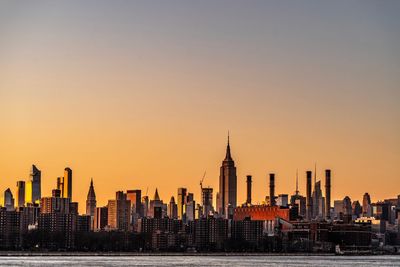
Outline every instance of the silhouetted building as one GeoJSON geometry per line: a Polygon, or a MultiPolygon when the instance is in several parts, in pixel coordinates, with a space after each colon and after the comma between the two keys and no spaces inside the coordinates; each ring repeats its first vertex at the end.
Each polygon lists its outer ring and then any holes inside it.
{"type": "Polygon", "coordinates": [[[297,218],[299,216],[302,218],[306,218],[306,210],[307,212],[306,203],[306,197],[304,197],[299,194],[298,185],[298,173],[296,173],[296,187],[295,194],[291,196],[290,203],[292,209],[297,209],[297,212],[294,212],[297,214],[297,218]]]}
{"type": "Polygon", "coordinates": [[[325,219],[330,219],[331,215],[330,216],[331,204],[331,171],[332,170],[329,169],[325,170],[325,209],[325,219]]]}
{"type": "Polygon", "coordinates": [[[288,207],[289,203],[289,201],[288,194],[279,194],[276,200],[276,205],[282,207],[288,207]]]}
{"type": "Polygon", "coordinates": [[[155,211],[160,209],[162,213],[161,215],[162,217],[166,217],[167,213],[167,204],[164,204],[162,200],[160,198],[158,192],[158,190],[157,187],[154,195],[153,200],[150,200],[148,216],[154,218],[155,214],[155,211]]]}
{"type": "Polygon", "coordinates": [[[131,211],[131,204],[129,200],[127,200],[126,195],[121,190],[116,193],[116,200],[109,200],[107,208],[108,208],[108,226],[110,230],[129,231],[131,222],[130,220],[131,216],[130,217],[131,211]]]}
{"type": "Polygon", "coordinates": [[[247,192],[246,196],[247,196],[246,200],[246,204],[249,205],[251,205],[252,197],[252,177],[251,175],[247,175],[246,180],[247,187],[247,191],[245,192],[247,192]]]}
{"type": "Polygon", "coordinates": [[[72,170],[68,167],[64,169],[63,185],[64,187],[63,195],[61,195],[65,198],[69,198],[72,202],[72,170]]]}
{"type": "Polygon", "coordinates": [[[178,188],[178,197],[177,201],[178,213],[178,218],[182,220],[183,219],[184,211],[185,210],[184,207],[186,198],[187,190],[186,188],[178,188]]]}
{"type": "Polygon", "coordinates": [[[108,208],[106,207],[98,207],[95,209],[94,224],[94,230],[98,231],[103,230],[104,230],[108,223],[108,208]]]}
{"type": "Polygon", "coordinates": [[[87,195],[86,206],[86,215],[91,216],[93,219],[95,212],[97,203],[96,198],[96,196],[93,184],[93,179],[91,179],[89,190],[87,195]]]}
{"type": "Polygon", "coordinates": [[[219,191],[217,197],[217,210],[219,214],[226,218],[232,217],[234,214],[228,214],[229,212],[233,212],[234,208],[236,208],[237,204],[237,180],[236,169],[235,164],[231,156],[230,146],[229,141],[229,134],[228,136],[228,142],[227,146],[225,159],[224,159],[220,168],[219,191]]]}
{"type": "Polygon", "coordinates": [[[362,208],[358,200],[357,201],[353,201],[352,206],[352,212],[354,217],[356,217],[353,219],[359,218],[362,214],[362,208]]]}
{"type": "Polygon", "coordinates": [[[324,218],[325,212],[325,200],[323,196],[322,195],[321,185],[321,181],[317,181],[315,184],[313,195],[312,197],[313,201],[313,206],[312,204],[313,210],[313,218],[322,219],[324,218]]]}
{"type": "Polygon", "coordinates": [[[16,187],[16,197],[17,207],[23,207],[25,204],[25,181],[18,181],[16,187]]]}
{"type": "Polygon", "coordinates": [[[188,193],[186,197],[185,203],[185,211],[184,222],[193,221],[195,218],[195,210],[196,206],[194,198],[193,193],[188,193]]]}
{"type": "Polygon", "coordinates": [[[350,223],[352,220],[352,205],[351,200],[347,195],[343,200],[343,219],[345,223],[350,223]]]}
{"type": "Polygon", "coordinates": [[[312,173],[311,171],[307,171],[306,174],[306,193],[307,211],[307,220],[309,220],[309,222],[312,218],[312,213],[313,213],[311,192],[312,184],[312,173]]]}
{"type": "Polygon", "coordinates": [[[168,208],[168,217],[172,219],[177,219],[178,217],[178,208],[176,202],[175,204],[175,200],[173,196],[172,196],[170,200],[170,202],[168,208]]]}
{"type": "Polygon", "coordinates": [[[275,175],[274,173],[270,173],[269,176],[269,184],[270,200],[270,206],[274,206],[276,205],[275,194],[275,175]]]}
{"type": "Polygon", "coordinates": [[[25,200],[28,201],[31,203],[37,203],[40,201],[41,197],[41,171],[34,165],[32,165],[31,171],[30,173],[29,190],[25,191],[29,194],[29,198],[25,200]]]}
{"type": "Polygon", "coordinates": [[[369,193],[365,193],[363,197],[362,210],[363,216],[366,217],[371,217],[372,214],[370,204],[371,206],[371,199],[369,193]]]}
{"type": "Polygon", "coordinates": [[[7,211],[13,211],[15,208],[13,195],[10,189],[11,188],[7,188],[4,193],[4,207],[5,207],[7,211]]]}
{"type": "Polygon", "coordinates": [[[202,214],[206,217],[213,213],[214,212],[213,203],[213,189],[209,187],[205,188],[202,188],[202,214]]]}
{"type": "Polygon", "coordinates": [[[69,214],[70,212],[70,202],[69,198],[64,198],[56,197],[52,196],[54,197],[45,197],[41,198],[40,203],[40,213],[56,213],[69,214]]]}
{"type": "Polygon", "coordinates": [[[133,213],[140,217],[143,216],[143,210],[141,202],[141,198],[142,198],[141,194],[141,190],[135,189],[137,190],[128,190],[127,193],[127,199],[131,201],[131,205],[132,213],[133,213]]]}

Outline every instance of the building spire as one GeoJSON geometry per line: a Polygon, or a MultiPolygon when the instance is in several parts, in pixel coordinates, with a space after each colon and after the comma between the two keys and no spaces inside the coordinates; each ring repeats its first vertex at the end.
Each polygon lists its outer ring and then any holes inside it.
{"type": "Polygon", "coordinates": [[[90,186],[92,187],[93,185],[93,178],[91,178],[90,186]]]}
{"type": "Polygon", "coordinates": [[[299,194],[298,185],[298,168],[296,171],[296,189],[295,194],[298,195],[299,194]]]}
{"type": "Polygon", "coordinates": [[[316,184],[317,178],[317,164],[315,161],[315,165],[314,180],[314,184],[316,184]]]}
{"type": "Polygon", "coordinates": [[[227,147],[226,151],[226,155],[225,160],[232,160],[231,156],[230,147],[230,141],[229,130],[228,132],[227,147]]]}

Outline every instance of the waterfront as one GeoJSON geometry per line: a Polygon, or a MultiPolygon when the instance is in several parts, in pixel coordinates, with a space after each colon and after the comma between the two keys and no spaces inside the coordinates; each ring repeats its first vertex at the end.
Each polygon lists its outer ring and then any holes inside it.
{"type": "Polygon", "coordinates": [[[175,256],[75,256],[71,257],[63,256],[34,256],[28,257],[8,256],[0,257],[0,266],[52,266],[56,265],[61,266],[228,266],[232,267],[237,266],[400,266],[400,256],[396,255],[368,256],[295,256],[288,255],[284,256],[257,255],[250,256],[175,256]]]}

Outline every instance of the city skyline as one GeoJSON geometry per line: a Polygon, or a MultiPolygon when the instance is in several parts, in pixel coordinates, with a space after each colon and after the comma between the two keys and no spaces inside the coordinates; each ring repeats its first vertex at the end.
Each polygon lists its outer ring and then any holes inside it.
{"type": "MultiPolygon", "coordinates": [[[[322,181],[325,177],[329,177],[329,187],[331,187],[331,169],[324,169],[325,176],[320,176],[318,179],[317,165],[314,166],[314,170],[308,169],[304,173],[304,192],[298,190],[299,186],[298,179],[299,177],[297,168],[296,173],[295,190],[291,191],[275,191],[276,179],[276,173],[268,173],[266,176],[266,185],[264,195],[262,199],[255,199],[252,194],[253,190],[251,184],[249,189],[247,184],[248,176],[246,174],[246,181],[243,179],[243,185],[237,182],[235,163],[231,154],[230,141],[228,132],[228,136],[225,157],[220,168],[219,185],[215,190],[215,197],[211,196],[214,200],[212,204],[216,212],[224,216],[228,215],[227,210],[222,209],[218,200],[221,190],[227,194],[233,194],[233,198],[228,196],[226,197],[225,204],[234,207],[247,203],[247,201],[237,201],[236,197],[237,193],[242,186],[249,190],[252,201],[252,204],[268,204],[267,197],[273,195],[276,197],[280,194],[296,195],[307,196],[308,192],[313,193],[312,199],[316,200],[318,198],[315,194],[319,194],[322,198],[321,184],[324,188],[326,185],[326,179],[323,183],[322,181]],[[225,188],[225,175],[229,179],[234,179],[234,186],[225,188]],[[308,176],[310,179],[310,191],[307,191],[308,176]],[[273,188],[271,192],[271,184],[273,188]],[[233,167],[233,174],[231,168],[233,167]]],[[[52,189],[53,192],[55,189],[59,190],[60,197],[69,198],[72,202],[72,194],[73,190],[72,169],[69,167],[64,167],[64,177],[58,177],[55,181],[55,185],[52,189]],[[64,181],[68,181],[68,190],[64,190],[64,181]],[[60,187],[60,181],[62,181],[60,187]]],[[[177,211],[178,218],[182,218],[183,211],[183,202],[187,201],[183,198],[189,193],[194,194],[194,199],[199,203],[201,203],[201,196],[200,189],[198,193],[190,188],[177,186],[177,192],[171,192],[170,196],[173,198],[177,197],[178,201],[177,211]],[[184,190],[182,195],[180,190],[184,190]],[[182,207],[180,208],[179,203],[181,203],[182,207]]],[[[83,202],[75,201],[79,203],[79,212],[82,214],[87,214],[88,208],[89,194],[94,195],[94,204],[97,200],[97,207],[107,206],[108,199],[104,201],[104,206],[102,203],[98,204],[99,195],[96,196],[94,189],[95,188],[93,178],[90,178],[90,186],[88,187],[89,193],[83,202]]],[[[122,188],[112,193],[126,191],[129,193],[137,190],[141,191],[143,196],[147,196],[149,200],[153,200],[151,191],[147,186],[145,192],[143,188],[122,188]]],[[[17,185],[13,190],[10,186],[5,192],[10,192],[10,188],[14,197],[15,207],[19,207],[19,191],[17,187],[24,181],[16,181],[17,185]]],[[[41,181],[41,176],[42,170],[35,165],[32,165],[30,177],[32,177],[39,172],[39,181],[41,181]]],[[[29,199],[35,199],[33,191],[28,190],[26,194],[24,194],[25,203],[30,203],[29,199]],[[26,196],[32,194],[32,197],[26,196]]],[[[156,198],[167,201],[168,197],[167,192],[165,198],[160,197],[156,186],[155,191],[156,198]]],[[[332,207],[335,200],[341,200],[350,195],[344,194],[343,196],[336,199],[328,200],[332,207]]],[[[318,211],[315,211],[316,204],[312,202],[310,210],[311,214],[318,214],[318,211]]],[[[0,205],[6,207],[3,194],[0,195],[0,205]]],[[[54,192],[42,195],[35,198],[38,199],[51,196],[54,192]]],[[[364,202],[363,201],[362,197],[358,198],[349,197],[354,201],[364,202]]],[[[385,196],[385,199],[394,198],[398,195],[393,196],[385,196]]],[[[371,199],[377,202],[384,199],[371,199]]],[[[32,178],[30,178],[26,180],[27,185],[32,178]]],[[[365,194],[371,193],[373,197],[374,192],[365,192],[365,194]]],[[[331,189],[329,189],[329,194],[332,194],[331,189]]],[[[322,209],[321,214],[326,213],[322,209]]],[[[246,193],[246,200],[248,197],[248,193],[246,193]]],[[[325,197],[320,200],[324,202],[325,197]]],[[[203,177],[204,178],[206,177],[206,171],[203,177]]],[[[201,183],[205,180],[200,179],[201,183]]],[[[233,208],[230,213],[233,214],[233,208]]],[[[103,199],[101,195],[99,199],[103,199]]],[[[277,203],[275,199],[273,203],[277,203]]],[[[253,181],[252,176],[250,179],[253,181]]]]}
{"type": "Polygon", "coordinates": [[[178,187],[186,187],[199,201],[200,191],[199,182],[206,170],[204,185],[214,188],[214,206],[219,186],[220,164],[225,157],[226,133],[231,132],[232,155],[237,169],[237,201],[240,205],[246,201],[246,175],[251,174],[253,183],[253,201],[262,201],[268,190],[268,173],[276,173],[276,194],[294,192],[297,168],[299,172],[299,190],[305,195],[305,171],[317,165],[318,178],[323,178],[325,169],[332,169],[332,201],[348,195],[352,200],[361,200],[365,192],[369,192],[374,201],[398,195],[400,156],[400,90],[399,15],[400,5],[399,1],[337,1],[326,3],[318,1],[254,1],[251,5],[238,1],[214,1],[194,3],[174,1],[128,2],[120,5],[104,1],[89,1],[83,3],[72,1],[25,3],[9,1],[0,5],[0,190],[11,188],[15,196],[16,181],[29,181],[30,167],[33,163],[41,170],[42,196],[50,196],[57,177],[62,177],[67,166],[73,170],[72,198],[80,203],[80,212],[84,212],[88,187],[93,176],[98,205],[105,205],[117,191],[140,188],[145,193],[147,186],[151,197],[157,187],[162,199],[167,203],[178,187]]]}

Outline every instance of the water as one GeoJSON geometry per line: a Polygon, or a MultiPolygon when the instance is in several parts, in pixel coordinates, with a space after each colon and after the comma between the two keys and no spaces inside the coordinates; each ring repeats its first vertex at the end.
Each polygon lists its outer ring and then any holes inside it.
{"type": "Polygon", "coordinates": [[[65,266],[175,266],[228,266],[232,267],[239,266],[341,266],[400,266],[400,256],[304,256],[269,256],[264,256],[113,256],[75,256],[71,257],[63,256],[6,257],[0,257],[0,265],[3,266],[65,266]]]}

